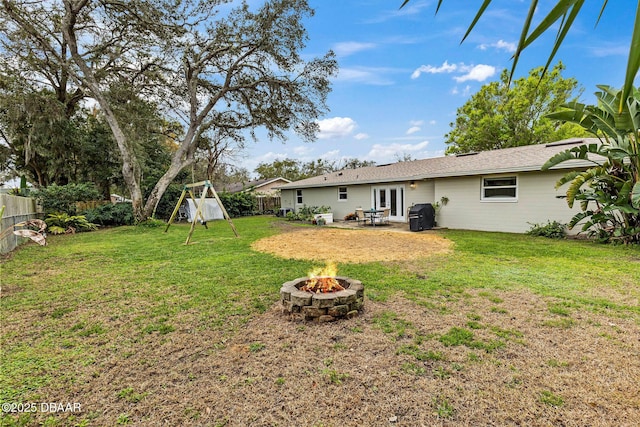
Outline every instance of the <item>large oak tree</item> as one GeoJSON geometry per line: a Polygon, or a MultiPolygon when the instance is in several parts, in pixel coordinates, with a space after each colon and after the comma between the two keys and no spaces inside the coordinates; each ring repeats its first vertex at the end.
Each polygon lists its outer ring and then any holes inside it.
{"type": "Polygon", "coordinates": [[[272,0],[253,12],[246,3],[234,9],[223,8],[220,1],[198,0],[55,0],[44,2],[25,0],[0,0],[1,24],[16,51],[23,49],[39,58],[41,63],[57,62],[79,89],[97,102],[112,132],[120,153],[123,177],[132,199],[136,220],[142,220],[152,215],[164,191],[181,170],[192,164],[203,134],[219,128],[254,131],[264,127],[271,138],[284,138],[286,131],[292,129],[307,140],[312,140],[317,130],[316,119],[326,111],[326,97],[330,89],[329,79],[338,67],[331,52],[320,58],[304,61],[300,55],[307,38],[302,18],[314,15],[306,0],[272,0]],[[169,167],[157,182],[147,199],[143,197],[140,162],[136,153],[136,143],[117,114],[118,106],[108,94],[114,87],[153,101],[167,114],[182,122],[183,129],[169,167]]]}
{"type": "Polygon", "coordinates": [[[560,63],[542,77],[542,66],[531,71],[528,77],[515,80],[509,84],[509,75],[505,69],[501,75],[500,80],[483,85],[463,106],[458,109],[455,122],[451,124],[452,130],[446,135],[447,153],[464,153],[552,142],[570,137],[587,136],[585,130],[573,123],[560,123],[544,116],[559,108],[564,103],[577,100],[581,92],[575,79],[561,77],[563,67],[560,63]]]}

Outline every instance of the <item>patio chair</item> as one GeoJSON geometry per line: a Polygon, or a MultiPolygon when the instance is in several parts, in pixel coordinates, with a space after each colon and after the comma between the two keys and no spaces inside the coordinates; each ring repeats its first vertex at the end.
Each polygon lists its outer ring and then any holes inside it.
{"type": "Polygon", "coordinates": [[[179,222],[184,219],[186,220],[189,218],[189,214],[187,206],[183,205],[181,206],[180,206],[177,214],[176,221],[179,222]]]}
{"type": "Polygon", "coordinates": [[[355,210],[356,218],[358,225],[363,225],[366,223],[367,219],[364,214],[364,212],[362,208],[358,208],[355,210]]]}
{"type": "Polygon", "coordinates": [[[385,208],[383,211],[376,219],[379,224],[387,224],[389,223],[390,215],[390,208],[385,208]]]}

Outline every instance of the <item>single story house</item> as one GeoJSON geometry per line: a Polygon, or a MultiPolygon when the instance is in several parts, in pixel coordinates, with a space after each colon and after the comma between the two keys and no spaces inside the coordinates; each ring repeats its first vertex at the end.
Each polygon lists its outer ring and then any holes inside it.
{"type": "Polygon", "coordinates": [[[331,206],[334,219],[340,219],[360,208],[390,208],[390,221],[407,222],[409,209],[415,204],[430,203],[434,206],[444,198],[449,200],[435,215],[438,226],[451,228],[522,233],[530,229],[532,224],[541,224],[555,220],[566,224],[580,210],[577,202],[572,209],[567,206],[565,195],[566,187],[555,190],[555,183],[571,169],[584,169],[594,164],[578,160],[563,163],[548,171],[541,171],[541,166],[555,154],[585,143],[600,143],[596,137],[564,140],[552,143],[449,156],[352,169],[346,169],[294,182],[279,186],[283,208],[299,209],[303,206],[331,206]]]}
{"type": "Polygon", "coordinates": [[[281,204],[280,193],[278,187],[285,184],[291,183],[291,180],[281,177],[276,178],[260,179],[247,182],[233,183],[222,187],[222,190],[231,193],[250,192],[255,196],[257,205],[256,207],[258,212],[273,212],[280,208],[281,204]]]}
{"type": "Polygon", "coordinates": [[[276,178],[262,179],[246,182],[241,182],[224,185],[222,186],[222,190],[231,193],[236,193],[244,191],[252,191],[257,194],[267,196],[278,196],[278,187],[285,184],[291,183],[291,181],[282,177],[276,178]]]}

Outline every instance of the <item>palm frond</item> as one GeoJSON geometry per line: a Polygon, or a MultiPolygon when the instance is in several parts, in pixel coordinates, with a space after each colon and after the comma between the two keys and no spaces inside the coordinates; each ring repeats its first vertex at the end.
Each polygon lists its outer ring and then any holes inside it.
{"type": "Polygon", "coordinates": [[[571,182],[566,192],[568,206],[572,207],[578,195],[581,194],[581,190],[582,186],[594,179],[600,176],[606,175],[606,170],[601,167],[595,167],[578,174],[571,182]]]}
{"type": "MultiPolygon", "coordinates": [[[[564,12],[562,15],[562,19],[554,45],[542,72],[541,76],[544,76],[556,55],[575,19],[579,13],[584,3],[584,0],[575,0],[569,10],[564,12]]],[[[528,37],[530,38],[536,35],[531,41],[536,39],[549,28],[543,28],[539,34],[534,34],[539,27],[528,37]]],[[[529,42],[525,42],[525,47],[531,43],[529,42]]],[[[569,0],[567,3],[571,3],[569,0]]]]}
{"type": "Polygon", "coordinates": [[[601,164],[589,158],[589,154],[595,154],[606,157],[606,152],[602,150],[602,145],[598,144],[585,144],[561,152],[553,156],[542,166],[541,170],[545,171],[563,162],[571,160],[587,160],[597,165],[601,164]]]}
{"type": "Polygon", "coordinates": [[[640,181],[637,181],[634,185],[631,192],[631,203],[633,207],[638,208],[640,209],[640,181]]]}
{"type": "MultiPolygon", "coordinates": [[[[471,24],[469,26],[467,30],[460,43],[463,43],[464,41],[473,29],[491,2],[491,0],[484,0],[473,20],[471,24]]],[[[436,14],[440,6],[440,4],[442,0],[440,0],[436,12],[436,14]]]]}
{"type": "Polygon", "coordinates": [[[619,111],[621,112],[624,107],[624,102],[632,92],[634,81],[640,67],[640,1],[637,7],[630,47],[624,85],[620,100],[619,111]]]}
{"type": "Polygon", "coordinates": [[[565,184],[572,181],[576,178],[575,177],[581,173],[580,171],[570,171],[564,175],[557,181],[555,185],[555,189],[559,188],[565,184]]]}
{"type": "Polygon", "coordinates": [[[568,225],[568,228],[571,229],[581,221],[586,218],[590,217],[593,213],[592,211],[582,211],[573,216],[568,225]]]}

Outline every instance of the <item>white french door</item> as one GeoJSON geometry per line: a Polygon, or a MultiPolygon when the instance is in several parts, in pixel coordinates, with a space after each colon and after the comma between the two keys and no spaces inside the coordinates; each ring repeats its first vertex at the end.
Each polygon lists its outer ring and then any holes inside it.
{"type": "Polygon", "coordinates": [[[376,209],[390,208],[390,220],[400,222],[405,221],[405,212],[404,189],[404,185],[397,185],[393,186],[380,186],[372,187],[372,206],[376,209]]]}

